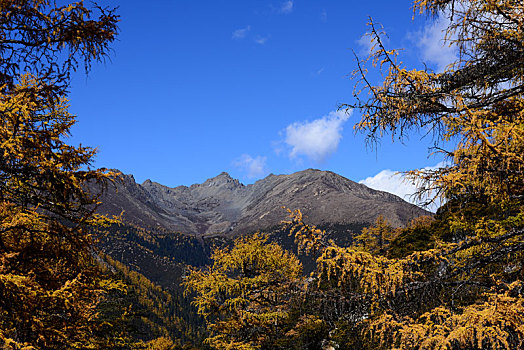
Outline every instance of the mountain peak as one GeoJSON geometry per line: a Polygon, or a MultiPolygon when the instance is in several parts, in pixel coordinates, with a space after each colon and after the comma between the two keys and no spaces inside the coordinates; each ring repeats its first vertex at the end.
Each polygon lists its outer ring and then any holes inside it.
{"type": "Polygon", "coordinates": [[[210,181],[226,182],[234,180],[227,172],[221,172],[220,174],[214,177],[208,179],[203,183],[210,181]]]}
{"type": "Polygon", "coordinates": [[[232,177],[228,174],[230,173],[225,172],[221,172],[220,174],[215,177],[216,178],[225,178],[232,179],[232,177]]]}
{"type": "Polygon", "coordinates": [[[216,186],[220,186],[227,185],[233,187],[237,187],[242,186],[238,179],[235,179],[230,176],[227,172],[223,172],[218,175],[212,178],[207,179],[201,186],[211,187],[216,186]]]}

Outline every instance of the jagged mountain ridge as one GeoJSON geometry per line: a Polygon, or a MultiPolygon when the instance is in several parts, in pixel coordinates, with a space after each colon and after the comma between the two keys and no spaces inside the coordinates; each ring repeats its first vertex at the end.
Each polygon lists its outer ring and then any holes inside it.
{"type": "Polygon", "coordinates": [[[148,180],[141,184],[136,183],[132,175],[126,175],[104,194],[99,212],[111,215],[117,215],[124,211],[123,219],[143,228],[161,228],[199,236],[234,235],[251,232],[278,225],[287,216],[284,207],[302,210],[308,223],[318,225],[328,223],[336,223],[347,224],[357,222],[372,222],[381,214],[398,227],[405,224],[412,218],[429,214],[425,210],[413,205],[390,193],[374,190],[345,178],[332,172],[309,169],[288,175],[270,175],[252,184],[244,185],[226,173],[222,173],[199,184],[171,188],[148,180]]]}

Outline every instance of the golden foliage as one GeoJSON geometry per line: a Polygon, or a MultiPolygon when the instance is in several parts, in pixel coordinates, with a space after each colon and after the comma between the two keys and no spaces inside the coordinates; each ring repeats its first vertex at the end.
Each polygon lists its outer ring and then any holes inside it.
{"type": "MultiPolygon", "coordinates": [[[[403,258],[394,259],[353,248],[338,247],[332,242],[322,248],[314,276],[317,282],[317,297],[325,297],[332,293],[338,294],[339,304],[336,308],[343,308],[345,303],[351,305],[344,317],[351,319],[362,332],[370,348],[409,349],[514,349],[524,346],[524,290],[522,286],[522,251],[513,252],[513,239],[507,235],[494,235],[492,226],[481,226],[485,229],[491,228],[489,236],[457,243],[441,243],[434,249],[414,252],[403,258]],[[500,253],[500,245],[502,241],[508,250],[500,253]],[[519,278],[510,284],[506,281],[519,278]]],[[[305,234],[301,216],[295,216],[291,221],[303,229],[297,228],[293,232],[301,232],[296,239],[307,239],[312,235],[305,234]]],[[[429,218],[414,221],[413,226],[426,225],[429,218]]],[[[315,227],[307,226],[310,231],[317,232],[315,227]]],[[[487,232],[478,227],[478,233],[487,232]]],[[[522,235],[517,240],[522,245],[522,235]]]]}
{"type": "Polygon", "coordinates": [[[361,61],[355,75],[360,77],[356,94],[367,99],[358,99],[356,104],[346,106],[362,109],[364,118],[355,126],[357,130],[367,132],[372,140],[387,133],[402,136],[411,129],[431,130],[440,144],[450,141],[456,146],[453,150],[436,149],[449,157],[452,166],[435,171],[413,171],[411,175],[425,180],[426,190],[435,189],[449,198],[464,195],[486,196],[491,201],[510,201],[523,195],[522,179],[524,142],[523,99],[524,69],[522,20],[524,13],[522,4],[518,1],[487,0],[463,1],[436,1],[417,0],[414,7],[416,11],[440,14],[450,18],[450,24],[446,32],[446,43],[458,47],[458,60],[450,65],[446,71],[437,73],[426,70],[407,70],[396,58],[398,52],[386,50],[374,23],[370,21],[371,39],[375,44],[374,51],[367,61],[385,70],[385,78],[381,86],[373,86],[367,81],[365,63],[361,61]]]}
{"type": "MultiPolygon", "coordinates": [[[[315,273],[319,286],[328,281],[332,287],[339,288],[362,294],[364,299],[377,302],[388,296],[394,296],[398,291],[406,292],[402,287],[409,283],[427,280],[426,272],[423,268],[424,264],[429,265],[446,261],[446,257],[439,248],[425,251],[415,252],[403,259],[390,259],[379,254],[362,250],[359,246],[355,247],[340,247],[331,242],[319,248],[320,254],[317,260],[317,269],[315,273]]],[[[318,233],[325,234],[314,226],[303,224],[301,212],[298,210],[291,213],[292,221],[294,226],[295,238],[299,244],[312,246],[312,242],[306,242],[313,237],[313,242],[319,242],[318,233]],[[312,234],[306,234],[305,231],[312,231],[312,234]]],[[[379,218],[376,224],[364,230],[366,232],[376,232],[389,227],[383,218],[379,218]]],[[[448,245],[449,250],[454,245],[448,245]]]]}
{"type": "Polygon", "coordinates": [[[266,344],[283,332],[281,328],[288,316],[290,299],[295,292],[300,279],[302,268],[297,258],[290,253],[283,251],[276,243],[268,243],[268,236],[256,233],[253,237],[239,237],[232,248],[216,249],[212,255],[213,265],[205,270],[191,269],[185,282],[186,290],[196,292],[195,304],[200,314],[205,316],[212,334],[206,341],[216,349],[258,349],[262,344],[266,344]]]}
{"type": "Polygon", "coordinates": [[[101,171],[78,171],[81,166],[87,163],[94,153],[91,149],[70,147],[61,140],[74,120],[67,112],[64,99],[53,101],[46,99],[35,78],[24,75],[12,91],[0,90],[0,112],[3,118],[0,126],[2,161],[0,168],[0,219],[2,263],[0,271],[2,297],[0,323],[0,336],[7,342],[19,342],[52,348],[54,344],[60,344],[68,339],[72,347],[88,342],[90,323],[94,316],[94,306],[101,291],[93,277],[94,270],[90,267],[91,255],[88,249],[91,241],[90,236],[82,232],[81,226],[90,223],[92,209],[88,206],[96,204],[96,198],[83,190],[83,185],[88,179],[99,180],[109,176],[101,171]]]}
{"type": "MultiPolygon", "coordinates": [[[[510,296],[510,291],[503,294],[493,294],[489,293],[484,296],[486,301],[472,304],[454,311],[444,307],[438,307],[419,316],[416,320],[406,317],[400,320],[389,314],[384,314],[372,322],[371,326],[372,334],[383,342],[390,342],[392,349],[517,349],[524,347],[524,298],[510,296]]],[[[509,287],[515,289],[515,285],[509,287]]]]}
{"type": "Polygon", "coordinates": [[[58,8],[46,1],[0,1],[0,142],[0,345],[7,349],[98,348],[97,340],[92,337],[97,326],[95,306],[106,290],[113,288],[112,284],[98,279],[91,249],[91,236],[83,229],[90,224],[104,222],[103,218],[93,215],[97,202],[97,196],[85,191],[89,182],[102,182],[113,174],[88,168],[95,151],[91,148],[70,146],[65,141],[76,118],[69,113],[65,92],[68,84],[69,72],[78,65],[77,59],[83,59],[86,63],[104,56],[108,43],[114,39],[117,18],[107,13],[98,20],[91,19],[91,12],[80,3],[58,8]],[[60,63],[57,57],[66,57],[60,63]]]}
{"type": "Polygon", "coordinates": [[[175,349],[175,345],[171,339],[164,337],[160,337],[147,342],[143,342],[140,344],[135,345],[133,348],[139,350],[173,350],[175,349]]]}
{"type": "Polygon", "coordinates": [[[284,227],[288,228],[290,236],[294,236],[298,246],[299,253],[304,253],[309,254],[317,252],[323,249],[328,244],[325,241],[325,232],[311,225],[304,223],[303,219],[303,215],[299,209],[292,211],[286,207],[288,214],[289,220],[283,222],[284,227]]]}
{"type": "Polygon", "coordinates": [[[362,233],[354,237],[357,242],[354,246],[356,249],[366,251],[375,254],[384,255],[390,242],[394,240],[399,235],[399,230],[393,228],[383,216],[379,216],[372,226],[363,228],[362,233]]]}

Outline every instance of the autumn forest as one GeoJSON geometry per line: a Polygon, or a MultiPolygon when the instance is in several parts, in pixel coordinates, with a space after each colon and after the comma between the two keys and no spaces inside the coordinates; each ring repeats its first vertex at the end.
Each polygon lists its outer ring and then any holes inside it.
{"type": "Polygon", "coordinates": [[[446,167],[411,171],[405,175],[419,185],[419,197],[442,204],[435,214],[417,217],[401,227],[382,215],[366,225],[351,227],[352,235],[344,240],[332,238],[328,228],[312,225],[301,207],[285,208],[288,215],[273,232],[249,232],[225,238],[217,237],[204,249],[200,240],[181,233],[135,226],[118,215],[102,215],[98,210],[105,191],[123,180],[119,171],[93,167],[97,149],[67,143],[73,125],[86,116],[70,113],[70,93],[72,74],[89,73],[92,67],[105,61],[119,35],[119,10],[80,1],[63,5],[47,0],[0,0],[0,348],[5,349],[221,349],[225,350],[286,349],[442,349],[453,350],[524,349],[524,4],[519,0],[413,0],[414,15],[435,16],[443,10],[452,18],[445,30],[446,40],[458,49],[458,58],[441,72],[405,66],[401,51],[389,47],[384,28],[370,17],[368,25],[369,56],[355,55],[357,69],[351,74],[355,98],[338,106],[341,111],[352,109],[361,113],[354,131],[365,135],[370,147],[390,139],[402,140],[414,130],[431,135],[434,145],[431,151],[444,155],[446,167]],[[161,277],[156,267],[146,268],[154,259],[156,266],[169,266],[161,277]],[[374,84],[370,74],[381,74],[381,84],[374,84]],[[123,255],[132,250],[133,262],[123,255]]]}

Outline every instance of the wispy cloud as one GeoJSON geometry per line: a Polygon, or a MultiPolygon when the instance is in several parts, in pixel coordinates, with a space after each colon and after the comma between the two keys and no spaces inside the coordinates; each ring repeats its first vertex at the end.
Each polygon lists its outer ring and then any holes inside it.
{"type": "Polygon", "coordinates": [[[450,41],[445,39],[446,33],[446,29],[450,23],[448,12],[443,12],[431,23],[427,25],[421,30],[417,32],[409,33],[408,36],[416,45],[419,48],[422,58],[426,63],[435,64],[438,72],[444,71],[447,66],[457,60],[457,47],[453,45],[450,46],[450,41]]]}
{"type": "Polygon", "coordinates": [[[293,10],[294,5],[293,1],[289,0],[282,3],[279,10],[280,13],[285,14],[291,13],[293,10]]]}
{"type": "Polygon", "coordinates": [[[249,24],[247,27],[235,30],[234,32],[233,30],[232,37],[234,39],[244,39],[248,34],[251,29],[251,27],[249,24]]]}
{"type": "Polygon", "coordinates": [[[290,149],[288,154],[291,159],[301,156],[305,156],[318,163],[322,162],[337,150],[339,143],[342,138],[343,125],[348,119],[351,113],[347,113],[344,111],[333,111],[327,115],[310,122],[296,122],[288,126],[285,130],[285,135],[284,142],[290,149]]]}
{"type": "Polygon", "coordinates": [[[244,154],[239,157],[233,161],[233,165],[238,168],[245,172],[247,177],[251,179],[252,178],[256,178],[261,177],[267,174],[268,170],[266,165],[267,157],[259,156],[254,158],[248,154],[244,154]]]}
{"type": "MultiPolygon", "coordinates": [[[[405,175],[401,173],[387,169],[388,170],[383,170],[374,176],[358,181],[362,184],[374,189],[388,192],[396,195],[410,203],[420,205],[430,197],[421,200],[417,200],[414,195],[420,187],[420,184],[409,179],[407,179],[405,175]]],[[[433,170],[447,166],[447,162],[441,162],[434,166],[424,168],[424,170],[433,170]]],[[[439,200],[425,209],[435,212],[441,204],[439,200]]],[[[428,196],[432,196],[432,194],[428,194],[428,196]]]]}
{"type": "Polygon", "coordinates": [[[320,15],[320,20],[325,23],[328,19],[328,15],[326,10],[324,9],[323,9],[320,15]]]}
{"type": "Polygon", "coordinates": [[[269,36],[264,37],[262,36],[257,36],[254,40],[255,43],[262,45],[266,43],[269,40],[269,36]]]}

